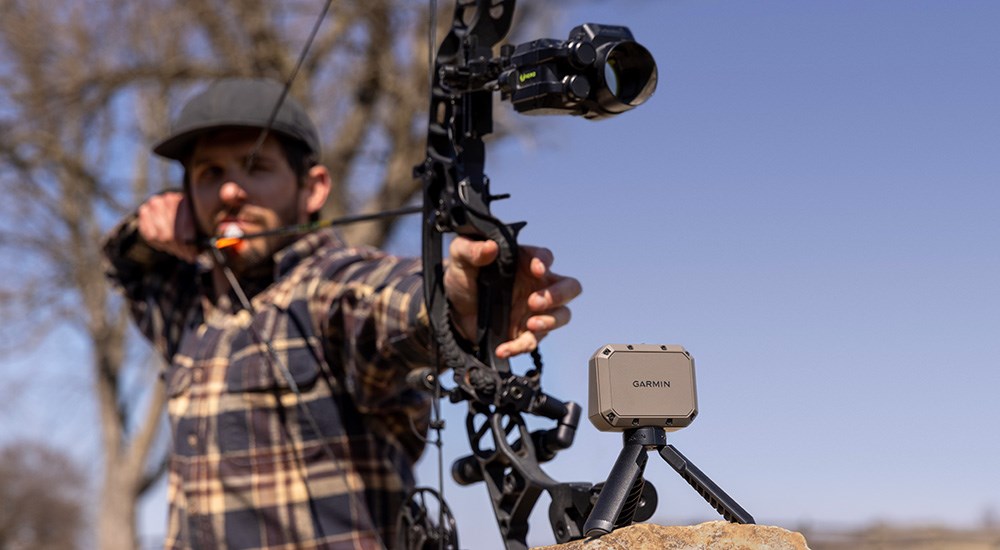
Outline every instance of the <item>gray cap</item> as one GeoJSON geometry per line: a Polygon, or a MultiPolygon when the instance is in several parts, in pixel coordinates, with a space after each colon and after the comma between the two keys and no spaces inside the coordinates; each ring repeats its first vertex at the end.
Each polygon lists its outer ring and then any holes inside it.
{"type": "MultiPolygon", "coordinates": [[[[251,78],[232,78],[216,81],[205,90],[187,102],[173,123],[171,134],[153,147],[153,152],[168,159],[181,160],[188,154],[196,139],[206,132],[225,127],[267,128],[269,119],[283,92],[283,86],[276,81],[251,78]]],[[[287,95],[270,126],[271,131],[282,134],[302,142],[318,157],[320,153],[320,144],[316,127],[299,103],[287,95]]]]}

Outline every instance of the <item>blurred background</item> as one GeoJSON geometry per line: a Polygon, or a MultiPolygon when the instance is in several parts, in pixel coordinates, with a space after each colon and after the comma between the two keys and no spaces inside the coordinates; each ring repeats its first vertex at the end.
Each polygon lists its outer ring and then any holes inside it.
{"type": "MultiPolygon", "coordinates": [[[[556,271],[580,278],[585,293],[574,302],[572,323],[543,341],[546,391],[587,405],[587,360],[603,343],[682,343],[696,358],[699,416],[668,439],[762,523],[803,531],[813,548],[860,547],[873,536],[894,548],[946,548],[959,539],[988,545],[1000,541],[1000,440],[997,436],[1000,378],[1000,187],[1000,5],[993,2],[855,1],[830,2],[634,1],[521,2],[513,43],[565,35],[583,21],[626,25],[659,65],[659,88],[647,105],[597,123],[571,117],[523,117],[498,104],[497,129],[486,160],[494,191],[513,195],[494,209],[500,219],[529,221],[520,241],[553,248],[556,271]]],[[[180,173],[147,153],[182,103],[210,79],[235,73],[287,77],[321,6],[314,2],[0,0],[0,252],[5,274],[0,283],[0,547],[106,548],[107,531],[129,529],[142,547],[158,548],[165,530],[165,426],[156,360],[128,326],[120,303],[104,284],[98,252],[100,236],[151,192],[177,185],[180,173]]],[[[392,207],[414,201],[410,167],[423,159],[427,79],[427,8],[424,3],[336,1],[293,89],[322,125],[325,154],[339,184],[327,215],[392,207]]],[[[545,468],[560,481],[601,481],[621,449],[620,435],[598,432],[584,419],[574,445],[545,468]]],[[[660,493],[654,523],[686,525],[719,517],[666,463],[652,455],[646,475],[660,493]]],[[[462,548],[501,547],[484,486],[457,487],[448,477],[444,493],[457,518],[462,548]]],[[[348,237],[408,255],[420,254],[416,220],[352,228],[348,237]]],[[[467,452],[463,406],[445,404],[444,467],[467,452]]],[[[532,518],[529,544],[552,544],[543,497],[532,518]]],[[[437,456],[430,447],[417,472],[421,484],[437,486],[437,456]]],[[[450,22],[451,3],[440,0],[439,39],[450,22]]]]}

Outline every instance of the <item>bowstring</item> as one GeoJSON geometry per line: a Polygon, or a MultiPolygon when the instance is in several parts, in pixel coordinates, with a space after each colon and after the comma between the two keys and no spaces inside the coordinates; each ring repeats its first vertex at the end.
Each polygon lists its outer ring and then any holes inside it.
{"type": "Polygon", "coordinates": [[[259,153],[271,130],[278,114],[301,68],[322,24],[331,8],[333,0],[326,0],[324,6],[319,15],[315,20],[309,35],[292,71],[286,80],[278,99],[271,111],[266,125],[259,136],[246,160],[245,166],[247,170],[253,166],[259,153]]]}
{"type": "MultiPolygon", "coordinates": [[[[438,484],[438,543],[439,550],[444,550],[446,536],[445,515],[444,466],[442,431],[444,427],[441,410],[442,388],[439,374],[435,374],[434,378],[431,427],[435,430],[436,437],[433,443],[437,456],[438,484]]],[[[427,37],[428,69],[428,80],[429,90],[428,97],[432,97],[435,77],[435,49],[437,29],[437,0],[429,0],[429,18],[427,37]]],[[[436,338],[432,338],[434,355],[434,364],[437,369],[440,364],[440,350],[436,338]]],[[[431,276],[425,272],[424,277],[431,276]]]]}

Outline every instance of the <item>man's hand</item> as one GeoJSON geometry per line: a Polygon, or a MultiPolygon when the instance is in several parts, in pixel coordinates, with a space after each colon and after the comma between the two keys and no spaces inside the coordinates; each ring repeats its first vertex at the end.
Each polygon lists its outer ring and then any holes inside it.
{"type": "Polygon", "coordinates": [[[138,230],[141,237],[150,247],[169,254],[188,262],[194,262],[198,254],[197,248],[193,243],[196,236],[195,224],[189,207],[183,194],[178,192],[168,192],[152,196],[138,208],[138,230]]]}
{"type": "MultiPolygon", "coordinates": [[[[550,331],[568,323],[571,317],[567,304],[582,292],[581,284],[575,278],[558,275],[549,271],[554,257],[548,249],[526,246],[521,246],[519,254],[519,264],[515,280],[509,340],[499,345],[496,350],[497,357],[505,358],[532,351],[537,348],[539,341],[550,331]]],[[[444,287],[452,309],[452,321],[466,339],[474,340],[477,327],[477,292],[476,279],[480,268],[494,262],[500,249],[494,241],[474,241],[456,236],[449,248],[450,261],[445,272],[444,287]]]]}

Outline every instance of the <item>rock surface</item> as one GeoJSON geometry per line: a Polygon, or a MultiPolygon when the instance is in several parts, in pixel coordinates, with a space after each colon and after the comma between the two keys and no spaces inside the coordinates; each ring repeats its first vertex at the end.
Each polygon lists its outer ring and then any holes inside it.
{"type": "Polygon", "coordinates": [[[538,547],[534,550],[699,550],[703,549],[722,550],[809,550],[805,539],[801,534],[773,526],[743,525],[719,521],[712,521],[693,526],[663,526],[651,524],[637,524],[617,530],[599,538],[577,540],[561,545],[538,547]]]}

